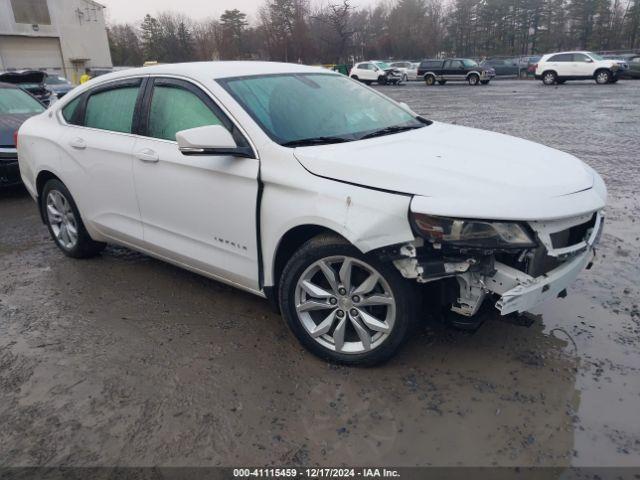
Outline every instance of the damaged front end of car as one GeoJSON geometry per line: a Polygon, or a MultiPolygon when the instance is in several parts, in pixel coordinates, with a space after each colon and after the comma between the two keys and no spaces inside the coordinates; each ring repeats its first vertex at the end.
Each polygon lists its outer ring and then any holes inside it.
{"type": "Polygon", "coordinates": [[[503,316],[515,312],[525,312],[546,299],[562,295],[582,270],[589,267],[595,253],[595,247],[601,235],[604,217],[602,210],[559,220],[525,222],[452,218],[415,213],[410,213],[410,223],[417,238],[412,242],[397,246],[386,252],[404,277],[424,284],[452,278],[457,282],[456,294],[451,302],[451,311],[469,317],[474,315],[488,296],[497,297],[495,306],[503,316]]]}

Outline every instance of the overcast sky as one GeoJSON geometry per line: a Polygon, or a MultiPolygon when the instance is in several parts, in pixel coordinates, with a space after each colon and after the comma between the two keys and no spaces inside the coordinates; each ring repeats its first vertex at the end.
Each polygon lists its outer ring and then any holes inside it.
{"type": "MultiPolygon", "coordinates": [[[[238,8],[249,15],[250,21],[256,18],[256,13],[259,6],[263,4],[263,0],[96,0],[106,6],[107,20],[113,22],[136,22],[142,19],[146,13],[152,14],[163,11],[170,10],[183,13],[192,18],[217,17],[226,9],[238,8]]],[[[374,0],[353,0],[352,5],[357,6],[374,3],[374,0]]]]}

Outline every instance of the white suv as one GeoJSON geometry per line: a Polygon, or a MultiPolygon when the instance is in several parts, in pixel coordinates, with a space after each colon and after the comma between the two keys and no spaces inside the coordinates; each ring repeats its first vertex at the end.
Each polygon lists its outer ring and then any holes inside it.
{"type": "Polygon", "coordinates": [[[628,64],[620,60],[605,59],[599,55],[592,52],[579,51],[577,52],[563,52],[544,55],[537,64],[535,70],[535,79],[542,80],[545,85],[561,84],[568,80],[580,80],[593,79],[599,84],[616,83],[623,72],[628,68],[628,64]]]}
{"type": "MultiPolygon", "coordinates": [[[[376,91],[326,69],[290,64],[254,62],[214,62],[160,65],[102,76],[78,87],[45,112],[26,121],[18,132],[19,168],[26,187],[35,200],[53,240],[66,256],[80,258],[99,254],[107,242],[123,245],[269,299],[281,312],[302,345],[323,358],[347,364],[372,364],[389,358],[410,335],[418,317],[425,317],[437,298],[460,318],[473,322],[482,302],[491,298],[501,314],[526,311],[543,300],[560,295],[590,262],[602,228],[606,189],[599,175],[573,156],[534,143],[496,133],[430,121],[376,91]]],[[[271,328],[256,316],[255,329],[271,328]]]]}
{"type": "Polygon", "coordinates": [[[348,75],[354,79],[369,85],[374,82],[376,82],[381,85],[392,84],[399,84],[407,79],[407,75],[400,70],[382,61],[368,61],[355,64],[348,75]]]}

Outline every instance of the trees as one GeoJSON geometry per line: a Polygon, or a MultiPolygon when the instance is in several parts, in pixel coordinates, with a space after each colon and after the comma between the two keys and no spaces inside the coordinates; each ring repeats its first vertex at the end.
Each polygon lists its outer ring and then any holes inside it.
{"type": "Polygon", "coordinates": [[[246,14],[236,9],[231,10],[225,10],[220,17],[220,29],[219,46],[218,50],[220,55],[220,59],[237,59],[242,57],[245,52],[244,47],[244,39],[248,23],[246,19],[246,14]]]}
{"type": "Polygon", "coordinates": [[[354,7],[351,0],[263,0],[257,22],[250,26],[246,14],[237,9],[225,10],[219,18],[194,21],[181,14],[164,12],[154,16],[146,15],[138,28],[125,24],[110,25],[108,32],[113,61],[117,65],[138,65],[147,60],[166,62],[197,60],[253,58],[306,63],[343,63],[365,58],[403,58],[416,59],[444,54],[477,57],[503,55],[508,56],[535,54],[576,48],[597,50],[640,49],[640,0],[380,0],[377,4],[363,8],[354,7]]]}
{"type": "Polygon", "coordinates": [[[109,44],[111,52],[112,60],[115,65],[136,66],[143,64],[143,53],[141,44],[136,31],[130,24],[121,24],[119,25],[111,25],[107,30],[109,44]]]}

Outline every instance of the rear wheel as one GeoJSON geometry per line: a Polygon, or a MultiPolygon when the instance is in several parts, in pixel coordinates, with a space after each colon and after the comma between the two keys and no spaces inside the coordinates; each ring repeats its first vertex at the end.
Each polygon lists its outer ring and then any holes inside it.
{"type": "Polygon", "coordinates": [[[308,241],[290,259],[283,272],[279,292],[280,308],[287,323],[300,342],[310,351],[321,358],[334,362],[353,365],[370,365],[382,362],[391,357],[408,337],[414,324],[416,295],[413,286],[389,263],[380,262],[376,257],[363,254],[342,238],[334,235],[323,235],[308,241]]]}
{"type": "Polygon", "coordinates": [[[445,80],[441,80],[437,82],[439,83],[437,84],[442,85],[444,85],[448,82],[445,80]]]}
{"type": "Polygon", "coordinates": [[[544,85],[551,85],[555,84],[557,80],[557,76],[555,72],[549,71],[542,74],[542,80],[544,85]]]}
{"type": "Polygon", "coordinates": [[[426,75],[425,77],[425,81],[426,85],[430,86],[434,85],[436,80],[434,76],[432,75],[426,75]]]}
{"type": "Polygon", "coordinates": [[[385,76],[379,76],[377,81],[379,85],[386,85],[388,82],[387,77],[385,76]]]}
{"type": "Polygon", "coordinates": [[[610,82],[611,83],[613,84],[618,82],[619,78],[617,77],[615,77],[611,79],[610,82]]]}
{"type": "Polygon", "coordinates": [[[70,193],[64,184],[55,178],[45,184],[41,197],[42,209],[51,237],[65,255],[75,258],[88,258],[96,255],[104,249],[107,244],[100,242],[95,242],[89,235],[83,223],[76,205],[70,193]]]}
{"type": "Polygon", "coordinates": [[[351,78],[357,81],[359,81],[359,77],[356,75],[352,75],[351,78]]]}
{"type": "Polygon", "coordinates": [[[480,83],[483,85],[488,85],[490,81],[491,80],[482,80],[480,83]]]}
{"type": "Polygon", "coordinates": [[[470,76],[469,74],[468,81],[469,85],[473,86],[478,85],[479,81],[479,76],[476,74],[471,74],[470,76]]]}
{"type": "Polygon", "coordinates": [[[596,72],[595,79],[596,83],[601,85],[606,84],[610,82],[612,77],[610,72],[607,70],[598,70],[600,71],[596,72]]]}

